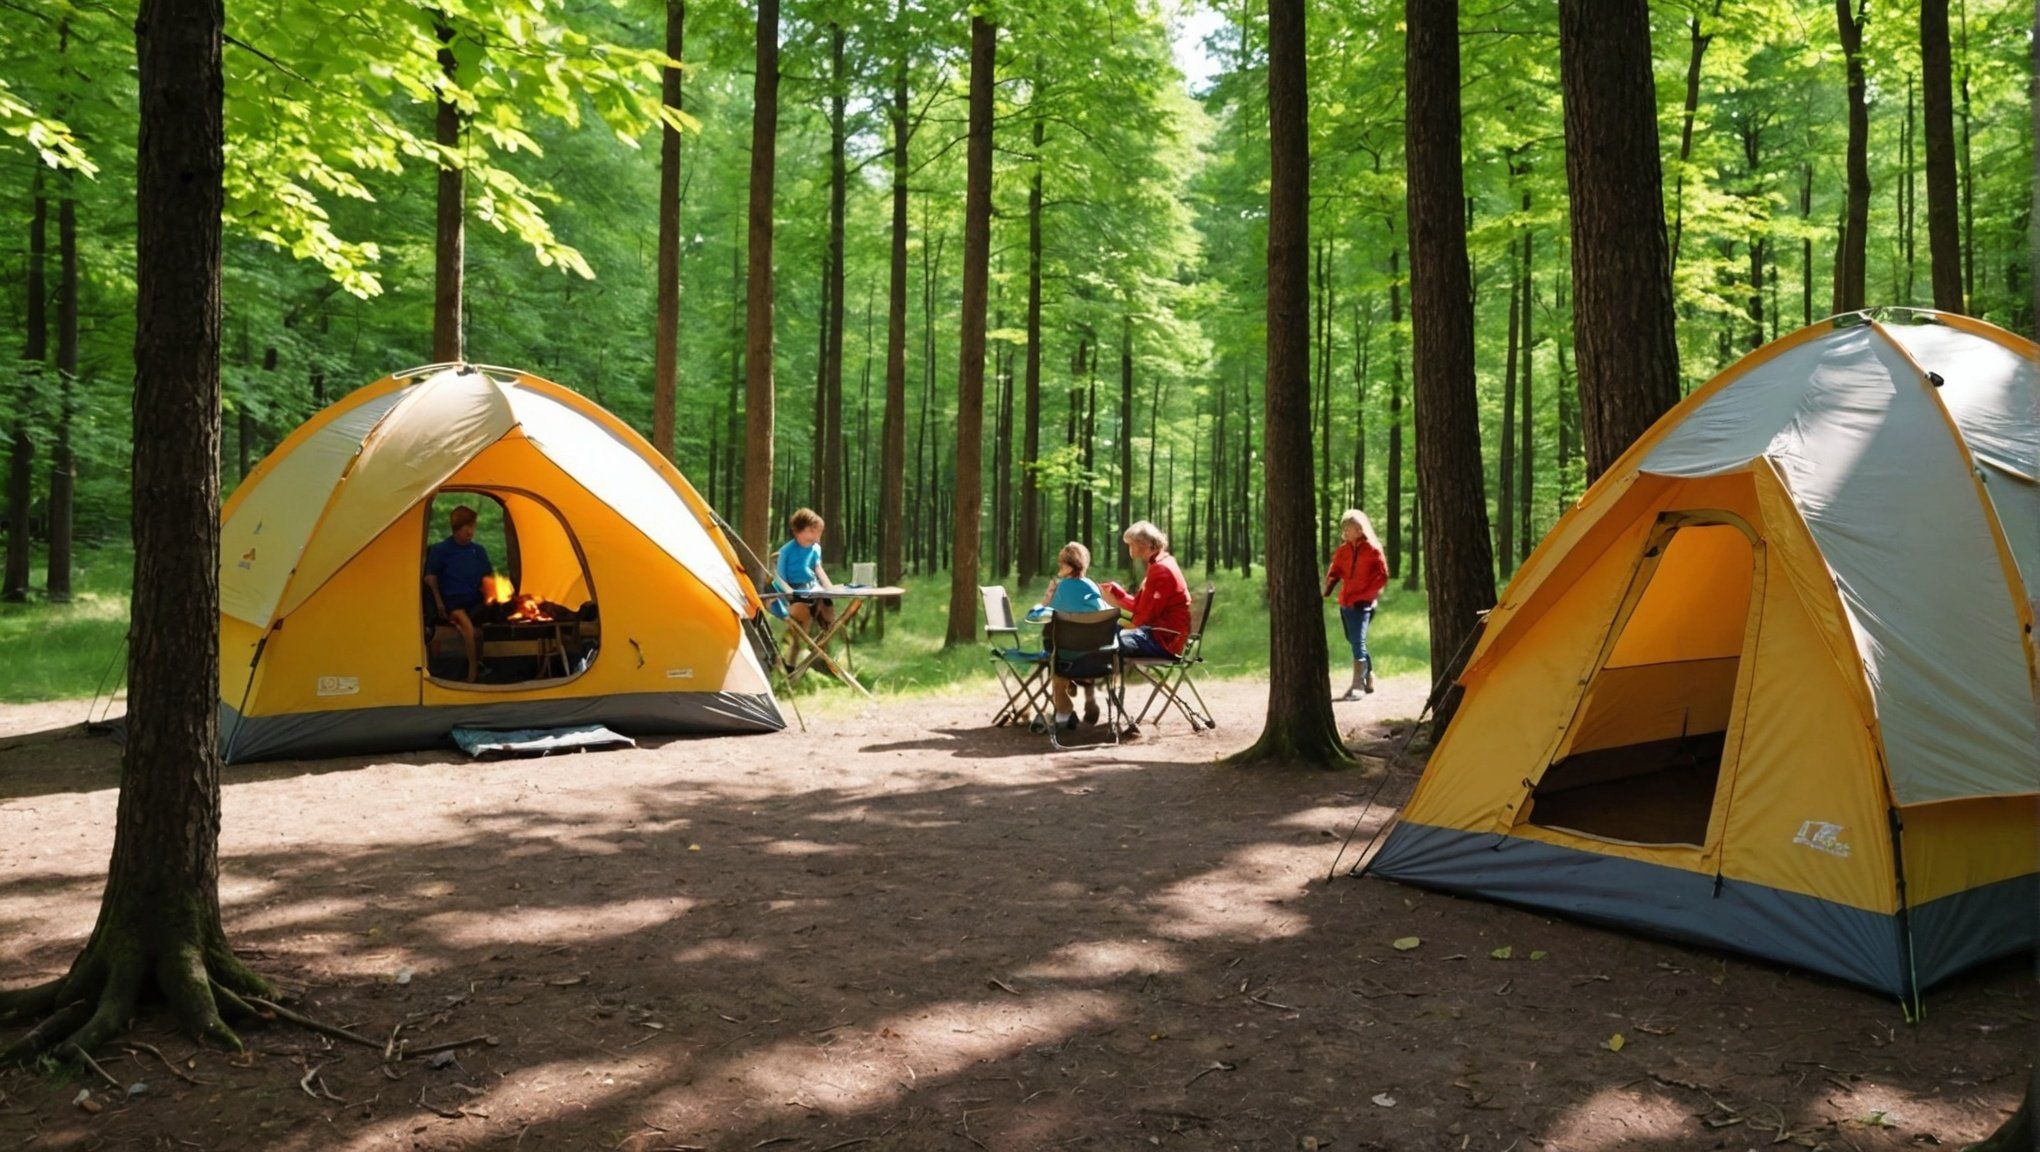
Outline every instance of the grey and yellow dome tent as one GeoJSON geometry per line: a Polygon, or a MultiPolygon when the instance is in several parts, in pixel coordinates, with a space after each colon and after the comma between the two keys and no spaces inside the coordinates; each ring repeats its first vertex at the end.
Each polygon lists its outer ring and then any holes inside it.
{"type": "Polygon", "coordinates": [[[2040,573],[2040,359],[2032,342],[1964,317],[1897,309],[1845,316],[1804,329],[1748,355],[1665,415],[1563,517],[1505,590],[1460,678],[1464,701],[1370,870],[1396,880],[1543,909],[1769,958],[1914,1000],[1926,985],[2035,942],[2040,778],[2031,592],[2040,573]]]}
{"type": "Polygon", "coordinates": [[[639,435],[597,404],[559,385],[512,370],[442,365],[384,378],[324,409],[291,434],[243,481],[223,508],[221,538],[221,734],[227,757],[236,761],[443,746],[452,727],[526,728],[600,723],[628,734],[777,730],[784,721],[743,626],[760,605],[709,508],[689,483],[639,435]],[[427,515],[441,493],[451,502],[491,502],[502,514],[522,592],[598,622],[599,640],[542,678],[501,686],[435,677],[428,659],[421,580],[425,547],[445,530],[427,515]]]}

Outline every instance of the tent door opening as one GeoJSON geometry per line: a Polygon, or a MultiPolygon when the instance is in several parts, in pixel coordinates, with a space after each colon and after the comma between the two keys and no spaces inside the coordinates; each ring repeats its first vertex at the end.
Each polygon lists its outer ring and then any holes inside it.
{"type": "Polygon", "coordinates": [[[494,561],[495,572],[483,582],[486,602],[471,611],[481,671],[478,679],[468,679],[466,642],[449,622],[433,619],[432,606],[426,604],[425,671],[428,678],[449,687],[481,691],[565,682],[581,675],[593,661],[600,647],[600,620],[582,546],[556,507],[533,493],[518,488],[446,486],[427,501],[425,546],[445,534],[449,512],[463,504],[478,513],[476,539],[494,561]]]}
{"type": "Polygon", "coordinates": [[[1746,520],[1723,510],[1685,510],[1660,514],[1555,758],[1536,781],[1519,821],[1596,839],[1641,845],[1705,847],[1729,733],[1738,711],[1737,690],[1762,546],[1746,520]]]}

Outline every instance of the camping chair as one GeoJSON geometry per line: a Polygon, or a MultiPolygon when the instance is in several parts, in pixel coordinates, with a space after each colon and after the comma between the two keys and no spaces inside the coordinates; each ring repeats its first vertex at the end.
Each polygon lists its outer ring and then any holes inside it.
{"type": "Polygon", "coordinates": [[[998,680],[1006,695],[1006,701],[995,714],[992,722],[995,727],[1037,719],[1047,708],[1048,676],[1048,654],[1045,650],[1023,648],[1009,596],[1003,586],[979,586],[985,614],[985,631],[998,680]]]}
{"type": "Polygon", "coordinates": [[[818,617],[811,616],[810,625],[804,628],[790,616],[791,605],[827,597],[827,593],[820,591],[809,593],[794,590],[777,575],[778,554],[776,550],[769,559],[766,577],[760,588],[760,593],[769,596],[767,615],[779,617],[782,627],[772,649],[772,663],[789,689],[814,665],[819,664],[838,679],[854,684],[827,649],[826,640],[835,630],[823,627],[818,617]]]}
{"type": "MultiPolygon", "coordinates": [[[[1111,732],[1111,744],[1118,745],[1126,719],[1124,703],[1123,664],[1119,643],[1119,612],[1116,608],[1087,613],[1052,613],[1043,633],[1052,673],[1069,681],[1073,687],[1102,687],[1108,702],[1106,720],[1111,732]]],[[[1037,715],[1037,725],[1045,719],[1054,749],[1064,749],[1051,709],[1042,709],[1037,715]]]]}
{"type": "Polygon", "coordinates": [[[1150,694],[1128,728],[1128,735],[1138,734],[1139,725],[1147,720],[1152,709],[1156,723],[1166,715],[1172,705],[1184,715],[1194,731],[1215,728],[1215,721],[1194,682],[1193,673],[1202,662],[1201,641],[1207,627],[1215,595],[1215,588],[1208,584],[1202,593],[1193,618],[1191,631],[1180,654],[1173,657],[1128,657],[1124,663],[1151,686],[1150,694]]]}

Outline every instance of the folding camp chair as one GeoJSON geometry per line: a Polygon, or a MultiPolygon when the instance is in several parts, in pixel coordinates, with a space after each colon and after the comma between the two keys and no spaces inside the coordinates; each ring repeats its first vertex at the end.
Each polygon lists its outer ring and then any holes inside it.
{"type": "MultiPolygon", "coordinates": [[[[1103,687],[1108,703],[1106,718],[1113,745],[1119,744],[1127,716],[1124,704],[1123,662],[1119,645],[1119,611],[1113,608],[1091,613],[1052,613],[1043,633],[1052,673],[1071,682],[1072,686],[1103,687]]],[[[1044,708],[1037,718],[1037,725],[1045,719],[1054,749],[1064,748],[1051,710],[1044,708]]]]}
{"type": "Polygon", "coordinates": [[[1048,685],[1047,668],[1049,655],[1041,649],[1026,649],[1022,644],[1009,596],[1003,586],[980,586],[979,590],[984,608],[986,634],[999,683],[1006,693],[1006,701],[992,718],[994,727],[1036,720],[1046,709],[1048,685]]]}
{"type": "Polygon", "coordinates": [[[1180,654],[1173,657],[1129,657],[1123,663],[1153,687],[1128,729],[1128,735],[1138,734],[1139,725],[1147,721],[1151,710],[1157,723],[1165,716],[1172,705],[1184,715],[1194,731],[1215,728],[1215,721],[1194,682],[1193,673],[1202,662],[1201,641],[1207,626],[1215,595],[1215,588],[1208,584],[1202,593],[1193,618],[1191,631],[1180,654]]]}

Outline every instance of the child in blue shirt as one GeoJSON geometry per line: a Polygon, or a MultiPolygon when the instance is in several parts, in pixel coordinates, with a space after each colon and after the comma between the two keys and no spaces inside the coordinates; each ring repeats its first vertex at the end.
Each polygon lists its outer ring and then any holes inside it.
{"type": "MultiPolygon", "coordinates": [[[[820,543],[825,526],[823,519],[810,508],[798,508],[789,518],[788,528],[792,538],[778,551],[776,577],[789,590],[798,592],[834,586],[822,567],[820,543]]],[[[825,627],[834,620],[833,603],[828,599],[794,600],[774,600],[772,611],[783,618],[790,618],[805,631],[812,617],[820,619],[825,627]]]]}
{"type": "MultiPolygon", "coordinates": [[[[1098,585],[1086,576],[1091,559],[1088,548],[1081,543],[1072,542],[1065,545],[1058,554],[1058,574],[1039,604],[1028,612],[1028,620],[1039,622],[1047,620],[1052,613],[1086,613],[1103,611],[1110,607],[1105,601],[1098,585]]],[[[1051,691],[1056,725],[1065,729],[1075,729],[1076,723],[1069,681],[1061,677],[1051,676],[1051,691]]],[[[1084,687],[1086,699],[1083,721],[1087,724],[1096,724],[1099,714],[1093,687],[1087,683],[1084,687]]]]}

